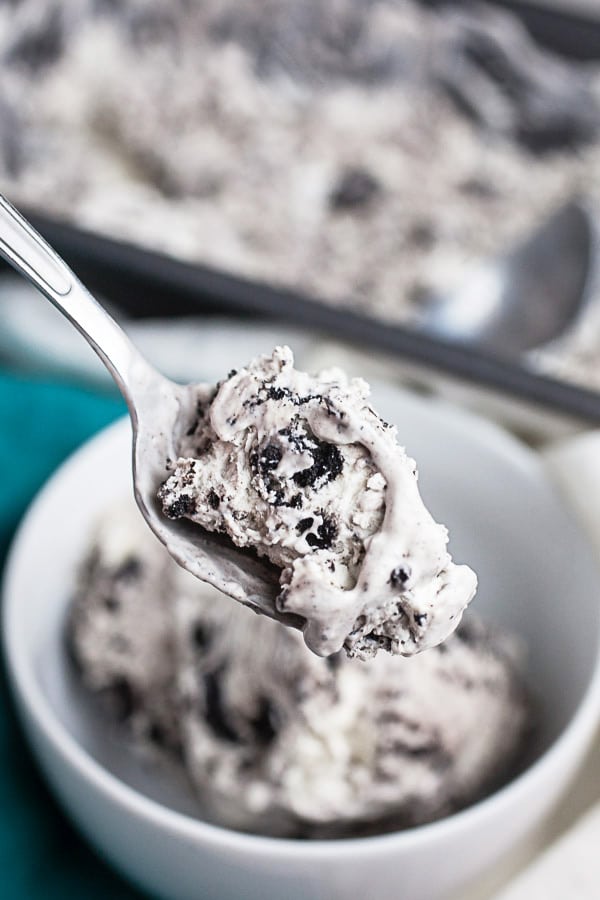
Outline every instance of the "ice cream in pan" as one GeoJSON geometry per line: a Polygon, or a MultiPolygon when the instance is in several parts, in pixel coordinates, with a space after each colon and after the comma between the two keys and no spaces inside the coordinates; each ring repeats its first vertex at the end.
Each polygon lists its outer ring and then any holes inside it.
{"type": "Polygon", "coordinates": [[[444,526],[436,523],[424,506],[418,491],[416,466],[396,440],[396,429],[381,419],[369,404],[369,387],[360,379],[349,380],[337,369],[312,376],[294,369],[291,351],[284,346],[232,373],[214,388],[199,386],[195,418],[182,429],[179,451],[159,494],[165,516],[189,519],[206,529],[224,533],[239,547],[250,547],[280,569],[280,593],[276,602],[279,612],[299,616],[307,646],[324,657],[343,649],[351,656],[372,657],[380,648],[407,656],[440,643],[453,631],[476,589],[476,576],[467,566],[454,564],[447,550],[448,535],[444,526]]]}

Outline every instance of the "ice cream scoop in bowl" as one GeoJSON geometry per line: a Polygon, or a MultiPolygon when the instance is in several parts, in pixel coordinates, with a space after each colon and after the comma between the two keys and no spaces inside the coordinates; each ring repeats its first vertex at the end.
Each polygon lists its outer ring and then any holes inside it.
{"type": "Polygon", "coordinates": [[[127,423],[119,423],[90,442],[60,470],[38,498],[23,525],[12,552],[5,583],[4,636],[8,667],[20,714],[37,757],[57,795],[88,838],[113,864],[153,895],[174,900],[191,900],[199,895],[218,898],[285,896],[295,900],[353,900],[358,896],[375,896],[384,900],[435,900],[455,897],[478,874],[524,840],[564,791],[593,735],[600,701],[600,609],[597,596],[597,571],[583,537],[554,492],[536,455],[499,429],[471,415],[379,385],[373,395],[383,415],[404,421],[411,451],[420,459],[422,491],[430,507],[449,524],[456,554],[468,551],[481,577],[478,612],[523,637],[529,649],[527,679],[537,699],[540,727],[526,767],[501,789],[460,812],[427,825],[375,836],[327,840],[296,840],[242,833],[212,824],[186,784],[139,761],[109,729],[81,687],[67,659],[64,631],[77,568],[88,547],[91,530],[99,512],[128,493],[130,476],[127,466],[131,437],[127,423]]]}

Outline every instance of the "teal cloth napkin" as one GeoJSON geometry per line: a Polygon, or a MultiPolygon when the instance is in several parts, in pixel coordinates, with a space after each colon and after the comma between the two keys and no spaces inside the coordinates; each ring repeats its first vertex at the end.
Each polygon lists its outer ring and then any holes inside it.
{"type": "MultiPolygon", "coordinates": [[[[0,897],[5,900],[139,900],[142,895],[122,881],[84,844],[56,804],[38,774],[17,725],[3,670],[0,679],[0,897]]],[[[0,370],[0,566],[4,561],[9,544],[18,522],[37,490],[62,460],[91,435],[126,411],[123,402],[115,396],[97,394],[71,385],[36,381],[0,370]]]]}

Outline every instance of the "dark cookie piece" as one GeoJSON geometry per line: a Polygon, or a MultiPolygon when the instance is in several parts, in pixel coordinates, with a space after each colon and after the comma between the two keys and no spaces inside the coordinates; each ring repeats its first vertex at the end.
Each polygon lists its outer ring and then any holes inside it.
{"type": "Polygon", "coordinates": [[[435,243],[435,231],[433,225],[423,221],[415,223],[409,231],[407,237],[409,243],[413,246],[424,250],[432,247],[435,243]]]}
{"type": "Polygon", "coordinates": [[[318,441],[316,447],[310,450],[313,460],[313,465],[294,474],[293,479],[298,486],[303,488],[314,486],[323,479],[325,483],[333,480],[339,476],[343,469],[343,455],[337,446],[323,441],[318,441]]]}
{"type": "Polygon", "coordinates": [[[406,585],[410,577],[410,573],[406,567],[399,566],[392,570],[390,575],[389,582],[393,587],[401,589],[406,585]]]}
{"type": "Polygon", "coordinates": [[[356,167],[347,170],[343,173],[334,187],[329,197],[329,206],[336,211],[352,211],[365,208],[371,203],[380,191],[380,185],[377,179],[365,169],[356,167]]]}
{"type": "Polygon", "coordinates": [[[266,696],[262,696],[259,700],[259,706],[257,714],[251,719],[250,724],[255,740],[262,745],[266,746],[272,742],[278,733],[278,729],[276,713],[274,706],[266,696]]]}
{"type": "Polygon", "coordinates": [[[270,387],[267,392],[268,399],[276,401],[279,401],[287,397],[289,397],[290,393],[288,389],[283,388],[279,387],[270,387]]]}
{"type": "Polygon", "coordinates": [[[312,527],[314,521],[314,517],[308,517],[299,521],[296,526],[296,530],[298,534],[302,534],[307,531],[312,527]]]}
{"type": "Polygon", "coordinates": [[[206,411],[204,405],[202,401],[198,400],[196,404],[196,416],[192,422],[190,426],[186,432],[186,436],[190,436],[194,434],[198,428],[201,420],[205,418],[206,411]]]}
{"type": "Polygon", "coordinates": [[[108,686],[103,688],[98,692],[103,704],[105,704],[112,716],[119,722],[125,722],[132,716],[136,709],[137,704],[133,688],[128,680],[123,677],[118,677],[108,686]]]}
{"type": "Polygon", "coordinates": [[[263,476],[271,472],[276,469],[281,461],[283,454],[282,448],[274,444],[267,444],[260,452],[258,456],[257,465],[259,470],[263,476]]]}
{"type": "Polygon", "coordinates": [[[137,578],[140,576],[142,569],[142,564],[139,558],[135,556],[129,556],[117,570],[114,575],[116,580],[132,580],[137,578]]]}
{"type": "Polygon", "coordinates": [[[337,526],[333,519],[323,516],[323,520],[322,524],[318,526],[316,534],[312,532],[306,535],[306,542],[314,549],[330,549],[334,540],[336,539],[338,531],[337,526]]]}
{"type": "Polygon", "coordinates": [[[467,36],[463,52],[466,58],[482,69],[494,81],[500,86],[506,95],[517,101],[525,95],[529,87],[527,79],[507,53],[506,49],[500,46],[494,38],[481,33],[474,33],[467,36]]]}
{"type": "Polygon", "coordinates": [[[218,495],[215,491],[211,489],[207,496],[208,505],[214,510],[218,509],[220,503],[220,499],[218,495]]]}
{"type": "Polygon", "coordinates": [[[260,451],[252,453],[249,458],[250,465],[262,483],[268,495],[267,500],[275,507],[283,505],[285,499],[285,495],[280,481],[274,473],[282,458],[283,452],[281,448],[276,444],[270,443],[263,447],[260,451]]]}
{"type": "Polygon", "coordinates": [[[325,661],[329,669],[333,672],[337,671],[340,667],[345,657],[344,651],[340,651],[325,658],[325,661]]]}
{"type": "Polygon", "coordinates": [[[555,111],[554,118],[550,121],[543,121],[537,122],[523,118],[516,131],[517,140],[530,152],[537,155],[574,148],[582,144],[592,141],[595,135],[594,126],[585,122],[578,121],[577,117],[567,110],[563,111],[555,111]]]}
{"type": "Polygon", "coordinates": [[[191,638],[195,648],[201,651],[206,651],[210,645],[212,638],[212,633],[210,629],[208,629],[205,623],[198,621],[194,626],[191,633],[191,638]]]}
{"type": "Polygon", "coordinates": [[[229,722],[225,714],[222,700],[220,679],[225,669],[220,669],[206,673],[203,677],[205,708],[203,712],[207,723],[217,737],[230,742],[237,743],[240,738],[229,722]]]}
{"type": "Polygon", "coordinates": [[[104,598],[103,604],[106,610],[112,613],[117,612],[120,607],[120,601],[112,596],[108,596],[104,598]]]}
{"type": "Polygon", "coordinates": [[[497,190],[491,182],[474,176],[464,180],[458,185],[458,189],[463,193],[469,196],[475,197],[479,199],[491,199],[497,196],[497,190]]]}
{"type": "Polygon", "coordinates": [[[163,727],[158,722],[152,722],[149,727],[147,733],[148,740],[155,745],[162,748],[167,747],[167,736],[163,727]]]}
{"type": "Polygon", "coordinates": [[[167,516],[172,519],[176,519],[193,515],[196,510],[196,503],[193,497],[187,494],[182,494],[174,501],[164,511],[167,516]]]}
{"type": "Polygon", "coordinates": [[[469,646],[476,647],[480,645],[485,638],[485,634],[479,623],[471,618],[466,614],[457,627],[455,633],[455,637],[464,644],[469,646]]]}
{"type": "Polygon", "coordinates": [[[24,29],[14,42],[7,55],[7,61],[11,64],[26,67],[33,72],[37,72],[52,65],[62,55],[65,45],[65,30],[62,12],[59,7],[50,7],[37,24],[24,29]]]}
{"type": "Polygon", "coordinates": [[[448,769],[452,763],[452,757],[449,751],[439,743],[432,740],[426,740],[420,744],[412,744],[401,741],[395,741],[391,748],[396,755],[414,759],[422,760],[426,765],[434,771],[442,772],[448,769]]]}

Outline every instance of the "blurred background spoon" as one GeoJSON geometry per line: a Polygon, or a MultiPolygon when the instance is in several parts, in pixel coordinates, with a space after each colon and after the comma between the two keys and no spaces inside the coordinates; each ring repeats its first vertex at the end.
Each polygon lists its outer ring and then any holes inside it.
{"type": "Polygon", "coordinates": [[[456,289],[443,297],[432,298],[418,323],[424,331],[446,340],[475,343],[509,357],[513,357],[556,340],[572,329],[594,296],[590,286],[594,260],[594,227],[589,213],[581,202],[574,200],[558,208],[531,236],[502,256],[475,267],[456,289]]]}

